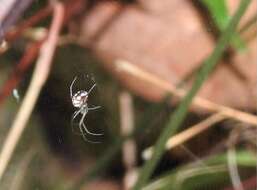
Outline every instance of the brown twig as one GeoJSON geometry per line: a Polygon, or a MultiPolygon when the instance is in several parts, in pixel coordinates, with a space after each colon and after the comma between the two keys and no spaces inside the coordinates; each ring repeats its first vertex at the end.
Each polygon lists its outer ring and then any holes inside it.
{"type": "Polygon", "coordinates": [[[20,138],[33,109],[40,92],[48,76],[50,69],[53,56],[56,46],[58,39],[59,33],[63,22],[64,12],[64,6],[60,3],[55,3],[54,6],[53,22],[50,28],[48,37],[42,46],[39,57],[37,61],[30,85],[16,117],[10,131],[7,136],[0,154],[0,180],[4,172],[16,146],[18,141],[20,138]]]}
{"type": "MultiPolygon", "coordinates": [[[[183,97],[187,94],[186,90],[177,88],[169,82],[162,79],[142,69],[141,69],[135,65],[123,60],[118,60],[114,63],[118,71],[127,74],[149,83],[177,97],[181,99],[183,97]]],[[[251,124],[256,127],[257,125],[257,117],[249,113],[243,112],[226,106],[220,105],[203,98],[196,96],[193,100],[192,105],[200,109],[205,109],[206,111],[220,113],[229,118],[235,119],[239,121],[251,124]]]]}

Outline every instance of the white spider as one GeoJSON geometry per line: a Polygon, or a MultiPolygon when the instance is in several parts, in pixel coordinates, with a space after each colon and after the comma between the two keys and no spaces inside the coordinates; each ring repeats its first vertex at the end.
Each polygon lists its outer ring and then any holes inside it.
{"type": "Polygon", "coordinates": [[[70,95],[72,102],[73,106],[76,108],[78,108],[78,110],[74,112],[72,119],[72,125],[74,120],[80,113],[82,115],[79,124],[79,128],[84,140],[88,141],[92,143],[98,143],[100,142],[91,141],[87,139],[83,130],[90,135],[99,136],[104,134],[90,132],[85,125],[84,122],[85,117],[88,112],[88,111],[93,110],[99,109],[100,107],[101,106],[96,106],[89,108],[87,103],[88,97],[90,93],[94,88],[97,85],[95,84],[88,90],[90,91],[82,90],[81,90],[73,94],[73,86],[77,78],[78,77],[75,77],[72,82],[70,86],[70,95]]]}

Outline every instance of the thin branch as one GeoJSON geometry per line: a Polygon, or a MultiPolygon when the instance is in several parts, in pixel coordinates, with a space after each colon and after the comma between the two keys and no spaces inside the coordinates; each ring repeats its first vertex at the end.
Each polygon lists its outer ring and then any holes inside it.
{"type": "Polygon", "coordinates": [[[26,126],[26,124],[31,114],[36,102],[40,92],[49,74],[54,53],[58,39],[58,36],[63,22],[64,12],[64,6],[60,3],[54,3],[54,10],[53,21],[49,32],[49,36],[42,46],[39,57],[37,61],[30,85],[23,101],[17,115],[4,143],[2,150],[0,154],[0,181],[8,164],[16,146],[26,126]]]}
{"type": "MultiPolygon", "coordinates": [[[[127,74],[129,74],[135,77],[151,84],[164,90],[168,93],[170,93],[177,97],[181,99],[185,96],[187,92],[183,89],[179,89],[177,88],[169,82],[162,79],[149,72],[146,71],[141,68],[137,67],[136,65],[124,60],[117,60],[115,63],[115,67],[116,65],[118,71],[127,74]]],[[[227,117],[230,118],[234,119],[257,126],[257,117],[251,114],[234,109],[226,106],[220,105],[203,98],[197,96],[193,98],[192,105],[193,106],[197,108],[204,109],[207,111],[212,112],[216,112],[221,113],[227,117]]]]}

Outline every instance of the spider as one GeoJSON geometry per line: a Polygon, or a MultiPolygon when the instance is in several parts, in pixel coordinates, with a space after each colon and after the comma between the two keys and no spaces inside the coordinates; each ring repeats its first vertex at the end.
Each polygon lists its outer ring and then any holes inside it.
{"type": "Polygon", "coordinates": [[[93,143],[98,143],[100,142],[92,141],[91,141],[87,139],[83,130],[88,134],[96,136],[104,135],[100,133],[94,133],[89,131],[85,125],[84,122],[85,117],[87,113],[91,110],[95,110],[100,108],[100,106],[88,107],[87,101],[90,93],[94,88],[96,85],[95,83],[88,91],[84,90],[80,90],[74,94],[73,93],[73,86],[77,78],[78,77],[75,77],[72,82],[70,86],[70,95],[72,102],[73,106],[76,108],[78,108],[78,110],[74,112],[71,122],[73,123],[74,119],[80,114],[82,115],[79,122],[79,128],[81,133],[84,140],[93,143]]]}

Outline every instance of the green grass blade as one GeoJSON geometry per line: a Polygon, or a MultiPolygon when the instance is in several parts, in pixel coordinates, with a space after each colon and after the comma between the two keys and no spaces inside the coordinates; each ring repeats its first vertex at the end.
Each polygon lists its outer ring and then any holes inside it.
{"type": "Polygon", "coordinates": [[[251,0],[242,0],[238,9],[236,13],[232,18],[227,27],[222,34],[218,42],[216,47],[210,57],[203,63],[203,67],[201,68],[191,89],[182,102],[179,106],[171,116],[168,125],[164,129],[161,134],[157,142],[151,159],[146,162],[133,189],[136,190],[141,190],[144,185],[146,184],[152,173],[155,167],[161,158],[165,150],[165,145],[169,137],[176,131],[183,121],[187,113],[189,107],[193,98],[196,94],[209,74],[213,69],[222,55],[225,49],[230,41],[231,36],[235,31],[241,17],[245,11],[251,0]]]}
{"type": "Polygon", "coordinates": [[[210,12],[211,16],[212,16],[215,23],[222,32],[226,27],[229,21],[230,17],[228,13],[228,11],[225,0],[202,0],[202,1],[206,7],[207,7],[210,12]]]}
{"type": "MultiPolygon", "coordinates": [[[[225,0],[201,0],[208,9],[215,23],[220,31],[224,31],[224,30],[228,24],[230,19],[231,19],[230,15],[228,13],[228,9],[225,0]]],[[[240,50],[242,50],[246,48],[246,46],[244,42],[241,38],[239,34],[235,31],[231,38],[231,45],[240,50]]]]}
{"type": "MultiPolygon", "coordinates": [[[[199,189],[205,187],[221,184],[230,181],[227,165],[227,154],[221,153],[223,154],[216,155],[206,159],[207,160],[202,160],[202,164],[197,164],[193,163],[191,164],[187,164],[176,169],[166,174],[155,180],[142,189],[144,190],[151,190],[178,189],[178,185],[182,189],[188,189],[186,190],[195,189],[199,189]]],[[[254,153],[244,150],[237,150],[236,153],[237,166],[244,169],[248,168],[252,168],[252,169],[256,167],[256,156],[254,153]]]]}

